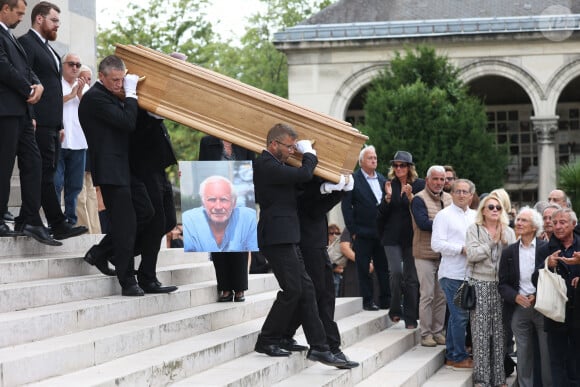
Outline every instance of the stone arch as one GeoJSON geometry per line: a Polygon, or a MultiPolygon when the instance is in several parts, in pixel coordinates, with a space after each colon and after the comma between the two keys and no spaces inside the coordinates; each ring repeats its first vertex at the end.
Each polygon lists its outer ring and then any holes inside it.
{"type": "Polygon", "coordinates": [[[579,76],[580,72],[580,58],[572,61],[560,67],[554,74],[548,83],[547,89],[548,93],[547,98],[547,104],[555,113],[560,96],[564,90],[571,81],[579,76]]]}
{"type": "Polygon", "coordinates": [[[385,68],[385,64],[377,64],[363,69],[349,76],[339,87],[331,103],[329,114],[334,117],[343,120],[351,101],[361,89],[370,83],[374,78],[378,76],[381,70],[385,68]]]}
{"type": "Polygon", "coordinates": [[[492,75],[502,76],[516,82],[526,93],[529,97],[536,115],[545,114],[553,114],[553,111],[546,112],[546,106],[542,102],[545,98],[544,92],[538,81],[529,73],[520,67],[508,62],[497,60],[477,60],[459,69],[459,75],[460,79],[467,83],[477,78],[492,75]]]}

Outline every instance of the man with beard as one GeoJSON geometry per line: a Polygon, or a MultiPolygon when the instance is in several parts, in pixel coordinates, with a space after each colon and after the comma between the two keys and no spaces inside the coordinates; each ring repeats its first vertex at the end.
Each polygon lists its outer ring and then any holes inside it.
{"type": "MultiPolygon", "coordinates": [[[[0,0],[0,93],[2,100],[0,107],[0,163],[0,214],[6,214],[10,190],[10,182],[16,156],[18,156],[22,201],[22,205],[17,220],[21,226],[20,230],[22,234],[32,237],[42,243],[58,246],[62,244],[51,238],[39,215],[40,203],[41,160],[32,125],[30,106],[38,103],[45,89],[36,75],[27,63],[27,55],[9,30],[17,26],[25,14],[26,4],[25,0],[0,0]]],[[[8,228],[2,217],[0,221],[0,237],[19,235],[8,228]]]]}
{"type": "MultiPolygon", "coordinates": [[[[43,98],[33,108],[33,117],[36,123],[35,137],[42,159],[41,204],[54,239],[64,239],[82,234],[89,230],[85,227],[74,227],[67,220],[62,211],[55,187],[54,180],[57,165],[59,158],[60,147],[63,131],[63,98],[61,78],[63,74],[59,56],[47,42],[56,40],[58,30],[60,23],[60,8],[54,4],[42,1],[33,8],[31,15],[32,28],[18,40],[26,52],[30,66],[45,88],[43,98]]],[[[15,229],[19,231],[24,227],[23,223],[16,221],[15,229]]]]}
{"type": "Polygon", "coordinates": [[[184,251],[211,252],[257,251],[256,230],[256,213],[254,209],[243,207],[236,207],[237,196],[232,183],[226,178],[218,175],[206,178],[200,185],[199,194],[202,201],[202,206],[184,212],[182,216],[184,228],[184,251]]]}

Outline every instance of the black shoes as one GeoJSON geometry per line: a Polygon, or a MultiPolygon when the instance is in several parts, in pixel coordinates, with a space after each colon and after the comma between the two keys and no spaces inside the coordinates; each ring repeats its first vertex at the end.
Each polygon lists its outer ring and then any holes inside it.
{"type": "Polygon", "coordinates": [[[333,366],[339,368],[345,368],[348,363],[344,360],[340,359],[329,351],[319,351],[311,348],[308,352],[306,358],[312,361],[316,361],[329,366],[333,366]]]}
{"type": "Polygon", "coordinates": [[[6,211],[2,216],[2,220],[6,222],[14,222],[15,219],[14,218],[13,214],[8,211],[6,211]]]}
{"type": "Polygon", "coordinates": [[[341,360],[345,361],[346,364],[343,366],[337,366],[338,368],[343,369],[349,369],[358,367],[360,364],[357,362],[349,360],[346,356],[342,351],[340,351],[336,353],[333,353],[335,357],[341,360]]]}
{"type": "Polygon", "coordinates": [[[242,290],[241,292],[237,292],[235,293],[234,302],[244,302],[245,300],[244,292],[242,290]]]}
{"type": "Polygon", "coordinates": [[[133,284],[123,288],[122,291],[122,295],[125,296],[144,296],[145,293],[143,289],[140,288],[137,284],[133,284]]]}
{"type": "Polygon", "coordinates": [[[41,243],[51,246],[62,246],[62,242],[55,240],[51,237],[47,228],[43,226],[20,225],[16,227],[17,231],[21,233],[21,235],[27,236],[32,238],[41,243]]]}
{"type": "Polygon", "coordinates": [[[292,338],[284,338],[280,340],[280,343],[279,347],[287,351],[294,351],[298,352],[307,350],[309,348],[306,346],[300,345],[292,338]]]}
{"type": "Polygon", "coordinates": [[[110,276],[115,276],[117,271],[110,269],[106,258],[100,258],[95,255],[92,251],[94,246],[84,255],[84,260],[91,265],[95,266],[101,273],[110,276]]]}
{"type": "Polygon", "coordinates": [[[218,298],[218,302],[230,302],[234,300],[234,295],[231,291],[230,293],[226,295],[225,296],[223,292],[222,293],[218,298]]]}
{"type": "Polygon", "coordinates": [[[379,308],[375,303],[371,301],[372,302],[367,303],[363,303],[363,309],[367,311],[378,311],[379,309],[379,308]]]}
{"type": "Polygon", "coordinates": [[[170,293],[177,290],[179,288],[176,286],[162,286],[161,283],[154,281],[155,282],[145,283],[139,283],[139,287],[146,293],[156,294],[161,293],[170,293]]]}
{"type": "Polygon", "coordinates": [[[57,225],[58,226],[53,226],[51,229],[54,239],[61,240],[80,235],[88,232],[88,228],[84,226],[74,226],[67,221],[64,221],[57,225]]]}
{"type": "Polygon", "coordinates": [[[274,344],[268,345],[257,343],[256,343],[255,347],[255,351],[259,353],[262,353],[272,357],[285,357],[290,356],[291,352],[284,349],[282,349],[277,345],[274,344]]]}
{"type": "Polygon", "coordinates": [[[4,223],[0,223],[0,237],[15,237],[23,234],[20,233],[15,231],[13,231],[11,230],[9,226],[4,223]]]}

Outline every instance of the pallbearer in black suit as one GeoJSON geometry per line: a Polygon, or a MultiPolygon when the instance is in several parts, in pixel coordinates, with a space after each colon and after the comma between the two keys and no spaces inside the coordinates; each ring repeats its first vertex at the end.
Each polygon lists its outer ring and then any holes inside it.
{"type": "Polygon", "coordinates": [[[38,103],[43,94],[44,88],[28,64],[26,52],[16,40],[10,30],[18,25],[24,16],[27,3],[23,0],[0,0],[0,94],[2,98],[0,106],[0,214],[6,214],[10,190],[10,182],[16,155],[18,156],[22,201],[20,212],[16,220],[20,226],[20,232],[13,232],[0,218],[0,236],[12,236],[24,234],[48,245],[62,245],[52,238],[42,223],[39,213],[40,205],[41,160],[34,134],[34,129],[32,124],[30,106],[38,103]]]}
{"type": "MultiPolygon", "coordinates": [[[[62,70],[60,57],[48,42],[56,40],[58,29],[60,25],[60,8],[54,4],[43,1],[32,8],[31,21],[32,28],[27,33],[18,39],[27,54],[29,64],[44,86],[45,91],[40,101],[33,106],[33,117],[36,123],[35,135],[42,159],[42,172],[41,203],[51,231],[55,239],[63,239],[79,235],[89,231],[85,226],[75,227],[67,222],[60,206],[54,183],[54,178],[59,157],[61,137],[63,126],[62,70]]],[[[16,229],[23,226],[16,220],[16,229]]]]}
{"type": "Polygon", "coordinates": [[[277,124],[269,130],[266,143],[267,147],[254,163],[254,182],[256,201],[260,206],[260,213],[258,227],[258,244],[262,253],[268,260],[281,288],[264,323],[255,346],[255,351],[272,356],[290,356],[290,351],[280,348],[281,340],[289,330],[289,325],[295,314],[302,316],[303,329],[310,347],[307,358],[328,365],[341,367],[346,365],[346,361],[337,358],[329,350],[323,325],[319,317],[313,284],[305,269],[298,245],[300,238],[300,228],[297,210],[298,184],[307,182],[313,177],[313,173],[318,161],[310,141],[306,140],[297,141],[297,134],[289,125],[277,124]],[[303,154],[302,166],[298,168],[286,165],[286,161],[295,150],[303,154]]]}
{"type": "MultiPolygon", "coordinates": [[[[94,185],[100,187],[104,203],[109,212],[110,222],[110,238],[112,238],[114,261],[123,296],[140,296],[145,293],[138,285],[135,277],[133,256],[136,234],[136,218],[131,195],[131,175],[129,161],[129,136],[136,128],[138,109],[136,92],[138,76],[133,74],[125,75],[126,67],[120,58],[112,55],[105,58],[99,65],[99,81],[85,93],[79,106],[79,119],[89,145],[94,185]],[[118,98],[124,89],[124,102],[118,98]]],[[[106,242],[105,237],[101,243],[106,242]]]]}
{"type": "MultiPolygon", "coordinates": [[[[345,365],[338,368],[352,368],[357,367],[359,363],[349,360],[340,348],[341,339],[337,324],[334,320],[335,304],[335,291],[333,269],[327,250],[328,240],[328,229],[327,214],[334,206],[340,202],[346,191],[351,191],[355,185],[352,175],[347,177],[343,176],[338,184],[327,182],[315,175],[312,180],[300,187],[303,191],[298,200],[298,213],[300,221],[300,232],[301,238],[299,244],[306,270],[314,285],[319,316],[323,324],[330,351],[338,358],[345,361],[345,365]]],[[[281,346],[285,349],[295,344],[292,337],[304,317],[296,313],[294,323],[287,337],[283,341],[281,346]]]]}

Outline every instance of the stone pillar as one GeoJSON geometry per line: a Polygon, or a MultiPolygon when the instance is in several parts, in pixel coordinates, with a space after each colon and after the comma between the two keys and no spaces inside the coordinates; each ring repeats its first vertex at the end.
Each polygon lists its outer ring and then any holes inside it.
{"type": "Polygon", "coordinates": [[[546,200],[550,192],[557,187],[557,174],[556,153],[555,134],[558,128],[558,116],[550,116],[548,117],[531,117],[533,128],[536,133],[538,142],[538,162],[539,166],[538,187],[538,200],[546,200]]]}

